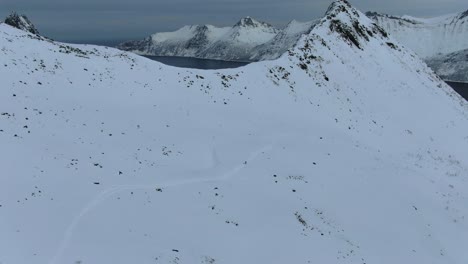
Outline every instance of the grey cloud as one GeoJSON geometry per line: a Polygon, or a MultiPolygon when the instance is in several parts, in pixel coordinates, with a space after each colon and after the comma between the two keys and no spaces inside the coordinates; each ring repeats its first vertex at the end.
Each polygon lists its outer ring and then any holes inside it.
{"type": "MultiPolygon", "coordinates": [[[[11,11],[16,11],[27,14],[44,35],[60,40],[82,41],[106,39],[132,39],[141,38],[153,32],[161,31],[174,30],[186,24],[213,24],[219,26],[231,25],[241,18],[248,15],[275,25],[281,26],[293,19],[305,21],[321,17],[332,0],[291,0],[287,1],[271,0],[137,0],[0,0],[0,16],[4,17],[11,11]]],[[[355,0],[350,2],[363,11],[370,10],[399,15],[406,14],[425,17],[451,13],[461,12],[468,9],[468,5],[465,0],[370,0],[355,0]]]]}

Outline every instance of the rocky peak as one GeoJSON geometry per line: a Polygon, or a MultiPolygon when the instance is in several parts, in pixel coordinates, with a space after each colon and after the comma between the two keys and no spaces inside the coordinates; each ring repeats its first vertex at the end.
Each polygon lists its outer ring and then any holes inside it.
{"type": "Polygon", "coordinates": [[[198,25],[196,28],[196,32],[199,33],[206,33],[209,29],[207,25],[198,25]]]}
{"type": "Polygon", "coordinates": [[[261,22],[254,19],[249,16],[246,17],[241,19],[235,26],[236,27],[272,27],[272,26],[264,22],[261,22]]]}
{"type": "MultiPolygon", "coordinates": [[[[327,27],[332,32],[336,32],[350,45],[362,50],[365,42],[369,42],[371,38],[377,37],[387,39],[388,35],[385,31],[360,12],[350,5],[348,1],[344,0],[337,0],[332,3],[325,14],[325,18],[321,21],[321,25],[327,27]]],[[[397,47],[392,43],[388,44],[397,47]]]]}
{"type": "Polygon", "coordinates": [[[326,16],[332,15],[330,16],[336,15],[343,12],[349,13],[351,11],[355,13],[356,11],[351,5],[348,1],[344,0],[337,0],[333,2],[332,3],[329,7],[325,15],[326,16]]]}
{"type": "Polygon", "coordinates": [[[39,35],[39,32],[31,21],[24,15],[19,15],[15,12],[12,12],[5,20],[5,24],[7,24],[18,29],[29,32],[33,34],[39,35]]]}
{"type": "Polygon", "coordinates": [[[466,12],[461,13],[459,19],[462,19],[468,17],[468,10],[464,11],[466,12]]]}

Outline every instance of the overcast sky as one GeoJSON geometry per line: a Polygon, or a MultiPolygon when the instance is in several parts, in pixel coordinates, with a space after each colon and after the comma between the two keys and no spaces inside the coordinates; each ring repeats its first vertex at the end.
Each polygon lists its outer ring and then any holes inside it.
{"type": "MultiPolygon", "coordinates": [[[[80,42],[95,41],[109,39],[121,40],[126,39],[137,39],[158,31],[171,31],[188,24],[211,24],[219,26],[234,25],[241,17],[250,16],[277,26],[282,26],[292,19],[306,21],[321,17],[332,0],[0,0],[0,15],[3,19],[11,10],[26,14],[33,22],[43,35],[59,40],[80,42]]],[[[408,14],[415,16],[427,17],[445,14],[462,12],[468,9],[468,0],[351,0],[350,2],[362,11],[376,11],[398,15],[408,14]]]]}

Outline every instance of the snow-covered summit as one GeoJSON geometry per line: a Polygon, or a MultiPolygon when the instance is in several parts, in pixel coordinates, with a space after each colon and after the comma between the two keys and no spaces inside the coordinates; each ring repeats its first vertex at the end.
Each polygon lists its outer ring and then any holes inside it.
{"type": "MultiPolygon", "coordinates": [[[[278,33],[278,29],[269,24],[264,22],[260,22],[250,17],[247,17],[242,19],[231,28],[219,41],[224,43],[228,45],[234,44],[236,42],[240,42],[250,46],[255,46],[270,40],[278,33]]],[[[216,46],[215,49],[219,49],[216,46]]]]}
{"type": "Polygon", "coordinates": [[[19,15],[15,12],[13,12],[6,18],[4,22],[9,25],[21,30],[23,30],[29,32],[33,34],[39,35],[39,32],[31,21],[24,15],[19,15]]]}
{"type": "Polygon", "coordinates": [[[84,45],[70,45],[42,39],[4,24],[0,25],[1,88],[0,93],[0,263],[40,263],[177,263],[182,264],[205,263],[233,264],[238,263],[317,263],[384,264],[405,263],[464,264],[467,258],[468,230],[468,105],[416,56],[355,9],[343,2],[343,7],[328,13],[286,53],[276,60],[253,63],[241,68],[215,71],[174,68],[116,49],[84,45]]]}
{"type": "Polygon", "coordinates": [[[267,23],[258,21],[253,18],[249,16],[246,17],[241,19],[240,20],[240,21],[235,24],[235,27],[258,27],[273,28],[272,26],[267,23]]]}

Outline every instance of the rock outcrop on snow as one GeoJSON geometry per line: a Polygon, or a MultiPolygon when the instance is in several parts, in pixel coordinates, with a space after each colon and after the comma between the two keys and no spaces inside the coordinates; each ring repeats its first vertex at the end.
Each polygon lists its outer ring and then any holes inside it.
{"type": "Polygon", "coordinates": [[[24,15],[18,15],[18,14],[14,12],[8,16],[5,20],[4,23],[11,26],[21,30],[29,32],[33,34],[39,35],[39,32],[31,21],[24,15]]]}

